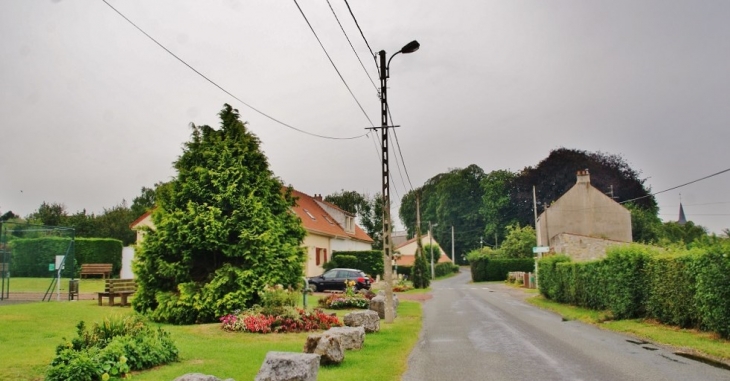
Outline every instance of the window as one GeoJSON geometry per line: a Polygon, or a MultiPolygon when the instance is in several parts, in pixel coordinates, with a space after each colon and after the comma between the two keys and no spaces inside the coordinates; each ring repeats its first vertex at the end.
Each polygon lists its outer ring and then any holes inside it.
{"type": "Polygon", "coordinates": [[[316,219],[307,209],[303,209],[306,214],[313,220],[317,220],[316,219]]]}
{"type": "Polygon", "coordinates": [[[332,225],[334,225],[334,223],[327,215],[323,215],[323,216],[328,223],[332,225]]]}
{"type": "Polygon", "coordinates": [[[325,248],[316,248],[316,265],[319,266],[327,262],[327,249],[325,248]]]}

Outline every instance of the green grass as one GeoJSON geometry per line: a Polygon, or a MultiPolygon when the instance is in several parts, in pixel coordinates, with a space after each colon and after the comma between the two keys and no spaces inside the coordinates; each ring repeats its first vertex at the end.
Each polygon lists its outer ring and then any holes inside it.
{"type": "Polygon", "coordinates": [[[685,329],[664,325],[654,321],[642,319],[620,320],[612,320],[609,311],[597,311],[554,302],[546,299],[541,295],[527,299],[528,302],[541,308],[556,312],[568,320],[575,320],[595,325],[601,328],[630,335],[656,343],[668,345],[690,352],[707,355],[713,358],[730,362],[730,340],[719,339],[716,334],[694,330],[685,329]]]}
{"type": "MultiPolygon", "coordinates": [[[[62,342],[63,336],[69,339],[75,336],[75,326],[81,319],[90,324],[110,315],[132,313],[131,308],[100,307],[94,301],[35,303],[0,306],[0,348],[12,348],[0,355],[0,380],[42,380],[48,365],[54,356],[55,347],[62,342]]],[[[173,379],[185,373],[196,372],[211,374],[223,379],[249,380],[255,377],[268,351],[284,351],[301,352],[307,333],[295,334],[271,334],[267,335],[223,332],[217,323],[191,326],[160,325],[170,332],[181,354],[179,362],[134,374],[134,379],[141,380],[173,379]]],[[[368,380],[399,380],[406,368],[408,356],[416,342],[421,328],[421,306],[418,302],[402,301],[398,310],[398,317],[393,324],[381,323],[381,332],[367,335],[363,349],[359,351],[348,351],[344,361],[340,366],[320,367],[318,381],[368,380]]],[[[350,311],[345,310],[330,311],[342,316],[350,311]]],[[[309,306],[316,306],[316,301],[309,297],[309,306]]]]}

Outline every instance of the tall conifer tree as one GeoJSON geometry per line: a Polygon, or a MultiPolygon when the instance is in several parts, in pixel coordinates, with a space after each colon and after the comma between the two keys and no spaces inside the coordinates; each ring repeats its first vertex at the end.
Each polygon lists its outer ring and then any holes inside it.
{"type": "Polygon", "coordinates": [[[148,231],[141,245],[134,268],[139,288],[133,303],[135,310],[148,315],[154,320],[182,324],[214,321],[222,315],[259,303],[259,293],[268,285],[299,285],[303,272],[304,252],[301,246],[305,233],[300,220],[290,209],[296,203],[291,194],[273,174],[256,136],[247,130],[237,110],[226,104],[220,113],[221,129],[193,125],[191,140],[184,145],[183,153],[174,164],[178,174],[173,180],[157,190],[156,199],[157,206],[152,215],[155,229],[148,231]]]}

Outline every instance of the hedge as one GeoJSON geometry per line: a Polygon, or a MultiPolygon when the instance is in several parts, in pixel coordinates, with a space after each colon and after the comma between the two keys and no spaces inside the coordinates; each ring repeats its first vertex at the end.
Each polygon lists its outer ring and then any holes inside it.
{"type": "Polygon", "coordinates": [[[109,263],[113,265],[112,274],[119,274],[121,268],[122,242],[116,239],[98,238],[74,238],[73,247],[69,252],[71,238],[51,237],[45,238],[16,239],[11,242],[11,275],[15,277],[50,277],[54,274],[48,270],[50,264],[55,263],[55,255],[74,254],[67,257],[65,267],[61,274],[65,277],[78,277],[80,270],[80,265],[84,263],[109,263]]]}
{"type": "Polygon", "coordinates": [[[519,271],[530,272],[534,270],[535,264],[534,258],[492,258],[485,256],[481,256],[477,258],[471,258],[470,262],[472,278],[473,282],[486,281],[503,281],[507,279],[508,272],[519,271]]]}
{"type": "Polygon", "coordinates": [[[542,259],[539,263],[539,285],[541,294],[552,300],[598,310],[609,310],[615,319],[634,318],[651,318],[666,324],[715,332],[724,338],[730,338],[730,285],[730,245],[688,251],[668,252],[645,246],[631,245],[610,249],[606,258],[599,261],[573,263],[565,256],[555,256],[542,259]]]}
{"type": "Polygon", "coordinates": [[[436,264],[434,269],[436,277],[439,277],[447,275],[454,273],[459,272],[459,266],[456,265],[451,262],[441,262],[443,263],[438,263],[436,264]]]}
{"type": "Polygon", "coordinates": [[[361,270],[370,276],[375,277],[378,275],[383,275],[383,255],[382,251],[371,250],[369,251],[334,251],[329,262],[325,263],[323,267],[327,270],[334,268],[352,268],[361,270]]]}

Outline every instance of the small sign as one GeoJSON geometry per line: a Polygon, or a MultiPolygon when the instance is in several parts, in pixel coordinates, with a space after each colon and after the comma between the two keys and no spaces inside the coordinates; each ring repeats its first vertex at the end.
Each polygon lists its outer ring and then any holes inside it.
{"type": "Polygon", "coordinates": [[[55,264],[49,264],[48,266],[48,270],[51,271],[55,271],[55,264]]]}
{"type": "Polygon", "coordinates": [[[545,253],[549,252],[550,248],[549,246],[535,246],[537,247],[533,247],[533,253],[545,253]]]}

